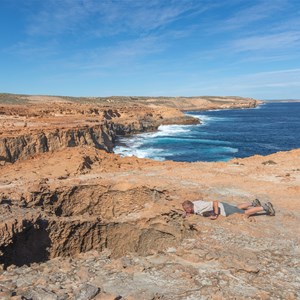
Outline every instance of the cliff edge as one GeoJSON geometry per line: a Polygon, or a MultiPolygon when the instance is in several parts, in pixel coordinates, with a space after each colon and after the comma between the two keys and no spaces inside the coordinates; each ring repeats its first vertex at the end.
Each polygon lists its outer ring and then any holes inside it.
{"type": "Polygon", "coordinates": [[[300,283],[297,276],[299,260],[299,231],[297,226],[300,218],[299,194],[300,188],[300,149],[277,153],[267,156],[256,156],[224,162],[207,163],[203,162],[190,163],[162,162],[115,155],[112,151],[115,136],[156,129],[160,124],[191,123],[195,119],[188,118],[182,113],[183,107],[163,106],[146,98],[146,104],[134,99],[121,105],[117,99],[99,103],[94,99],[82,103],[77,99],[50,98],[49,102],[43,102],[35,95],[32,99],[0,104],[0,237],[0,299],[135,299],[299,299],[300,283]],[[181,205],[184,200],[217,200],[235,204],[251,201],[258,197],[262,202],[271,201],[276,209],[276,216],[272,217],[263,214],[246,219],[241,215],[234,215],[214,221],[198,216],[183,219],[181,205]]]}
{"type": "Polygon", "coordinates": [[[116,136],[156,130],[160,125],[171,124],[198,124],[199,120],[186,115],[181,111],[186,110],[241,108],[250,108],[258,105],[259,101],[246,98],[202,97],[182,98],[175,98],[119,97],[97,98],[82,98],[50,96],[35,96],[4,94],[0,94],[0,163],[11,163],[21,159],[26,159],[33,155],[50,151],[56,151],[60,149],[82,145],[89,145],[112,153],[116,136]]]}

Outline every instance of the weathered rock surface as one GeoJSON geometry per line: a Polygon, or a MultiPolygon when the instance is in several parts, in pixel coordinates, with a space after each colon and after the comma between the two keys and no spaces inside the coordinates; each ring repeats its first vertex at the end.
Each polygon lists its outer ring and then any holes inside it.
{"type": "MultiPolygon", "coordinates": [[[[159,162],[132,157],[122,158],[93,143],[81,143],[68,147],[64,141],[65,132],[101,126],[112,132],[109,139],[112,143],[117,127],[129,128],[125,123],[131,118],[138,118],[141,125],[148,110],[140,111],[140,107],[129,117],[127,108],[116,109],[114,105],[106,109],[106,120],[99,124],[92,121],[91,113],[102,115],[99,110],[82,104],[71,105],[68,112],[66,103],[58,103],[59,97],[50,105],[32,104],[35,98],[31,98],[29,107],[1,105],[2,138],[28,136],[33,143],[39,129],[48,137],[52,127],[62,133],[60,145],[48,151],[38,151],[14,156],[16,160],[5,160],[0,169],[0,299],[211,299],[296,299],[300,297],[299,265],[300,171],[300,150],[281,152],[265,157],[259,156],[216,163],[191,163],[159,162]],[[194,216],[186,219],[182,218],[181,201],[188,199],[220,200],[235,203],[250,201],[257,197],[262,201],[272,201],[276,210],[276,217],[262,215],[245,219],[241,214],[215,220],[194,216]],[[28,114],[27,125],[20,130],[21,113],[28,114]],[[61,107],[60,116],[50,116],[57,107],[61,107]],[[83,111],[83,119],[77,113],[71,114],[77,109],[83,111]],[[14,126],[7,126],[8,118],[14,126]],[[48,118],[53,120],[42,123],[48,118]],[[48,110],[44,116],[42,110],[48,110]]],[[[169,122],[179,110],[156,107],[153,111],[147,130],[159,119],[157,110],[164,110],[163,121],[169,122]]]]}
{"type": "Polygon", "coordinates": [[[102,102],[90,103],[72,103],[67,101],[62,98],[58,101],[59,97],[54,98],[56,102],[48,103],[42,102],[45,100],[42,96],[39,103],[16,104],[0,104],[0,163],[11,162],[13,163],[19,159],[26,159],[36,154],[51,151],[56,151],[68,147],[75,147],[81,145],[89,145],[108,152],[112,152],[113,147],[116,135],[126,135],[140,132],[156,130],[160,124],[197,124],[200,120],[184,115],[179,109],[168,107],[138,104],[134,101],[128,101],[122,105],[112,104],[108,105],[102,102]]]}

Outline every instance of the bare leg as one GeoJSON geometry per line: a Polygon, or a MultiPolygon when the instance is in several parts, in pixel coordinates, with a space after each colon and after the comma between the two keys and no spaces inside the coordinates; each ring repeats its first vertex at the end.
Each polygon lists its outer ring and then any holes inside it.
{"type": "Polygon", "coordinates": [[[238,204],[237,207],[240,209],[246,210],[250,207],[252,207],[252,203],[240,203],[242,204],[238,204]]]}
{"type": "Polygon", "coordinates": [[[248,217],[258,212],[260,212],[264,211],[264,208],[260,206],[261,207],[252,207],[248,209],[245,210],[245,215],[248,217]]]}

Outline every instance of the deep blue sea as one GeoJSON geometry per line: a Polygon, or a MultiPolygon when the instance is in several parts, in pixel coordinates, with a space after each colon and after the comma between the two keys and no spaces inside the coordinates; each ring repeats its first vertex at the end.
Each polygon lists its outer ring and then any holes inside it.
{"type": "Polygon", "coordinates": [[[296,148],[300,148],[300,102],[267,102],[254,109],[217,110],[209,111],[187,112],[187,114],[200,119],[203,123],[199,125],[166,125],[160,126],[157,132],[139,134],[132,136],[119,138],[117,145],[113,151],[124,156],[136,156],[142,158],[149,158],[157,160],[167,160],[193,162],[194,161],[226,161],[236,157],[241,158],[251,156],[256,154],[265,155],[280,151],[290,150],[296,148]]]}

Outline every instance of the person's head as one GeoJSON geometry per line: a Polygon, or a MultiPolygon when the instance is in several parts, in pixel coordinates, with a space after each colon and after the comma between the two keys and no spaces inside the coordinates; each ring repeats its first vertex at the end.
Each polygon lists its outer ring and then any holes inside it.
{"type": "Polygon", "coordinates": [[[193,214],[194,212],[194,206],[193,202],[192,202],[188,200],[187,200],[183,202],[182,205],[183,208],[185,212],[189,214],[193,214]]]}

